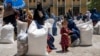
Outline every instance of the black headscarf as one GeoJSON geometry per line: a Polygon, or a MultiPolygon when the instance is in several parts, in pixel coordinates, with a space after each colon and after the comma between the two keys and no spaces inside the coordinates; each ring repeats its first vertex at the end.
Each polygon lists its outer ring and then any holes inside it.
{"type": "Polygon", "coordinates": [[[36,20],[38,24],[43,25],[44,25],[45,16],[44,11],[40,2],[39,4],[38,2],[37,7],[34,12],[34,19],[32,20],[36,20]],[[40,17],[38,11],[41,11],[43,13],[43,17],[40,17]]]}

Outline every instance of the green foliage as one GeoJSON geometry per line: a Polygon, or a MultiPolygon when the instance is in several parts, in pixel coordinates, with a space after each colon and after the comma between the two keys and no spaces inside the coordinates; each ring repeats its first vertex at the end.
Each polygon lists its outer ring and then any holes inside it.
{"type": "Polygon", "coordinates": [[[89,9],[98,8],[96,9],[100,11],[100,0],[92,0],[90,4],[88,5],[89,9]]]}

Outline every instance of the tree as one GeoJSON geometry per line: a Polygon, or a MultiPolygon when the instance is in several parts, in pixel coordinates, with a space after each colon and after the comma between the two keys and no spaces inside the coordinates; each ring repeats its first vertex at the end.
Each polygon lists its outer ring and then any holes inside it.
{"type": "Polygon", "coordinates": [[[92,0],[90,4],[89,5],[89,9],[97,8],[98,11],[100,11],[100,0],[92,0]]]}

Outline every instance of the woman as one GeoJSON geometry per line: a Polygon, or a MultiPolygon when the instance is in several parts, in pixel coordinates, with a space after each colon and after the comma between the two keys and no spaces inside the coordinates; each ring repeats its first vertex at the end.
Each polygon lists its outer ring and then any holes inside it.
{"type": "MultiPolygon", "coordinates": [[[[34,18],[33,19],[36,23],[38,29],[39,29],[43,28],[45,21],[45,14],[43,9],[41,5],[42,4],[38,2],[37,7],[37,8],[34,12],[34,17],[33,15],[34,18]]],[[[47,49],[50,49],[46,51],[50,52],[50,50],[54,48],[53,42],[55,42],[51,40],[53,39],[51,35],[48,34],[48,38],[47,42],[48,46],[47,49]]]]}
{"type": "Polygon", "coordinates": [[[73,19],[68,18],[68,28],[72,31],[71,38],[71,43],[72,43],[76,40],[80,38],[80,32],[73,20],[73,19]]]}
{"type": "Polygon", "coordinates": [[[93,26],[95,26],[97,22],[98,22],[100,17],[99,13],[98,13],[96,8],[95,7],[92,11],[91,9],[91,18],[90,16],[91,20],[92,18],[93,26]]]}
{"type": "Polygon", "coordinates": [[[42,4],[38,2],[37,7],[37,8],[34,12],[34,16],[33,20],[37,21],[38,24],[43,25],[44,25],[45,16],[43,8],[42,9],[42,4]]]}
{"type": "Polygon", "coordinates": [[[16,20],[15,17],[17,13],[16,12],[12,7],[12,5],[10,1],[9,3],[8,1],[7,6],[5,6],[4,10],[4,14],[3,19],[4,25],[10,23],[14,26],[15,35],[17,35],[16,20]]]}

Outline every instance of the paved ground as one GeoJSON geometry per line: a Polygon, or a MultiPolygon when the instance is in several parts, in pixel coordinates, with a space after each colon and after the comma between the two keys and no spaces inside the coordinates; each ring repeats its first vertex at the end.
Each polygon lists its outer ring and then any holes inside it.
{"type": "MultiPolygon", "coordinates": [[[[55,45],[57,48],[57,50],[52,51],[49,56],[100,56],[100,35],[93,35],[93,46],[82,47],[78,46],[80,47],[71,47],[69,48],[69,52],[67,53],[58,53],[56,52],[61,50],[60,44],[59,46],[60,39],[60,35],[59,35],[55,37],[55,45]]],[[[0,56],[14,56],[17,52],[17,47],[16,42],[13,44],[0,44],[0,56]]]]}
{"type": "MultiPolygon", "coordinates": [[[[100,56],[100,35],[93,35],[93,41],[92,39],[93,45],[92,46],[88,46],[84,47],[80,46],[76,47],[71,47],[69,48],[69,52],[65,53],[60,53],[56,52],[61,50],[61,48],[59,43],[60,41],[60,35],[59,35],[55,37],[55,45],[57,48],[57,50],[52,51],[50,54],[50,56],[100,56]]],[[[58,32],[58,34],[59,34],[59,33],[58,32]]]]}
{"type": "Polygon", "coordinates": [[[60,53],[56,52],[61,50],[60,44],[59,46],[60,37],[56,37],[56,41],[55,44],[57,48],[57,50],[55,50],[49,54],[51,55],[49,56],[100,56],[100,35],[94,35],[93,38],[93,46],[89,46],[83,47],[82,46],[76,47],[71,47],[69,48],[69,52],[65,53],[60,53]]]}
{"type": "Polygon", "coordinates": [[[0,44],[0,56],[14,56],[17,52],[17,45],[16,40],[14,44],[0,44]]]}

